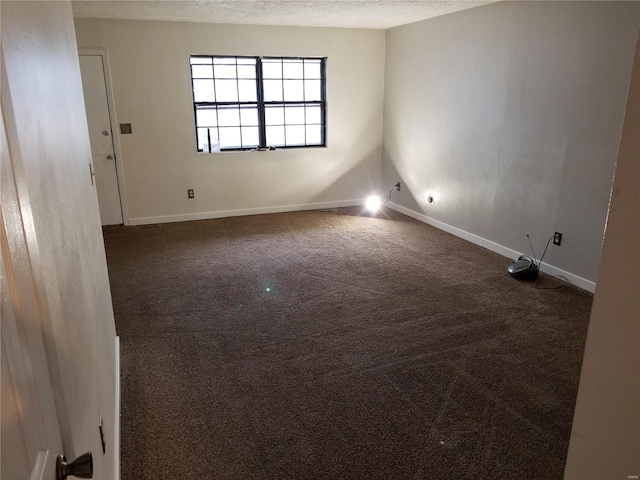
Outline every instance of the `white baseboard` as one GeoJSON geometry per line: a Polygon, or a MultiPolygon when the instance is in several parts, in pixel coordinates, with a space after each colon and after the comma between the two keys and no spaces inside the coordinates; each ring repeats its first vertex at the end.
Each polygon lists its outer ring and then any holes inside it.
{"type": "MultiPolygon", "coordinates": [[[[427,224],[449,233],[499,254],[509,258],[515,259],[519,257],[522,253],[516,251],[476,235],[452,226],[389,201],[387,205],[394,210],[427,224]]],[[[559,275],[564,277],[572,284],[594,294],[596,283],[548,264],[543,263],[541,271],[551,275],[559,275]]]]}
{"type": "Polygon", "coordinates": [[[326,202],[268,207],[207,212],[151,217],[146,217],[130,218],[128,224],[132,226],[186,221],[199,220],[251,215],[277,213],[332,208],[355,206],[364,204],[362,200],[345,200],[347,201],[326,202]]]}
{"type": "Polygon", "coordinates": [[[114,420],[115,424],[113,428],[114,436],[114,474],[116,480],[120,480],[121,476],[120,471],[120,443],[121,421],[121,389],[120,362],[120,345],[119,336],[115,336],[115,372],[116,376],[115,389],[115,413],[114,420]]]}

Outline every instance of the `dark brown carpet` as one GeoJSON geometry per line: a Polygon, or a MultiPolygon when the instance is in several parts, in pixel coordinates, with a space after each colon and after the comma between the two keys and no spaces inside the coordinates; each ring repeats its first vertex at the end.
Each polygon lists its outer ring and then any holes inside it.
{"type": "MultiPolygon", "coordinates": [[[[372,219],[352,208],[165,224],[161,228],[109,227],[104,232],[122,360],[122,474],[123,480],[200,479],[561,479],[563,474],[592,295],[573,287],[541,291],[507,276],[508,259],[391,211],[372,219]]],[[[545,279],[538,286],[557,286],[557,280],[545,279]]]]}

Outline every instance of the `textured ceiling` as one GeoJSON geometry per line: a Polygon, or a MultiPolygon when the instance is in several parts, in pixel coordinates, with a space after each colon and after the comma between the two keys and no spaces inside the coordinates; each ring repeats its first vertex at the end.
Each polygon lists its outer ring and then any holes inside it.
{"type": "Polygon", "coordinates": [[[159,0],[126,1],[116,0],[89,0],[87,1],[72,1],[74,16],[79,17],[201,22],[234,24],[279,25],[385,29],[490,3],[497,0],[474,1],[466,0],[437,1],[433,0],[197,0],[181,1],[159,0]]]}

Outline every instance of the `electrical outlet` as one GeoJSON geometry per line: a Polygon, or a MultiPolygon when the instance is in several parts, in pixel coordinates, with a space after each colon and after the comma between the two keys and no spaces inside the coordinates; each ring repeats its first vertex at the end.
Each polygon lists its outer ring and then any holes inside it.
{"type": "Polygon", "coordinates": [[[553,238],[553,244],[559,246],[561,245],[562,237],[563,234],[558,232],[555,232],[553,238]]]}
{"type": "Polygon", "coordinates": [[[398,182],[394,185],[394,188],[398,191],[402,190],[401,189],[401,184],[402,183],[398,182]]]}
{"type": "Polygon", "coordinates": [[[194,189],[188,189],[188,198],[191,199],[195,198],[194,191],[194,189]]]}

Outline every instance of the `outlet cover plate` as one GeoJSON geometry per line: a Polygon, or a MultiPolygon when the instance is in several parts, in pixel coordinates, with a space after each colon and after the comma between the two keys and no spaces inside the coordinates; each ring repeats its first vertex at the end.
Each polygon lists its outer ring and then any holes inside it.
{"type": "Polygon", "coordinates": [[[562,239],[562,233],[556,232],[554,234],[553,240],[553,244],[559,246],[561,245],[562,239]]]}

